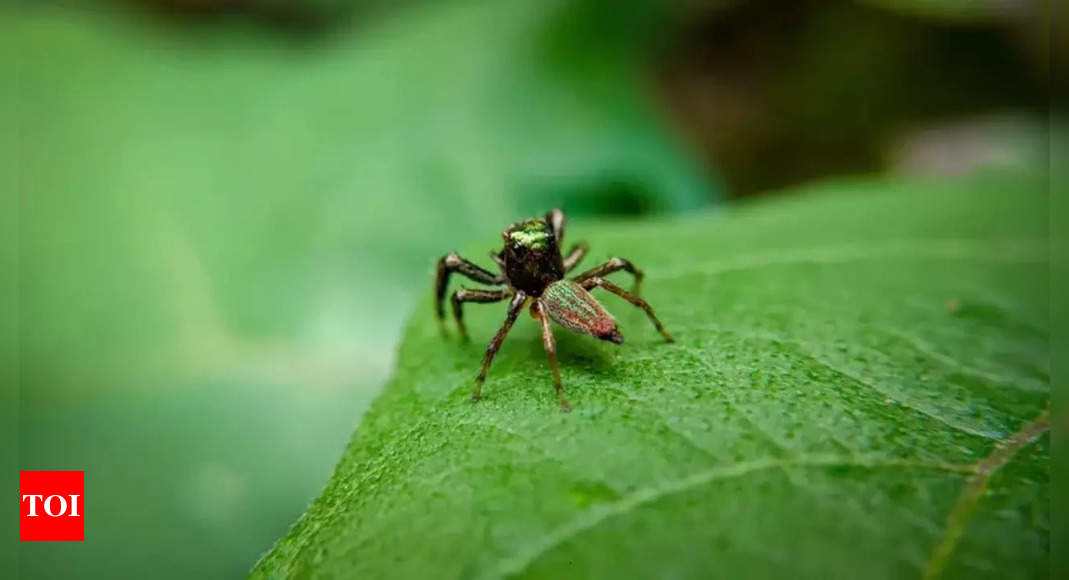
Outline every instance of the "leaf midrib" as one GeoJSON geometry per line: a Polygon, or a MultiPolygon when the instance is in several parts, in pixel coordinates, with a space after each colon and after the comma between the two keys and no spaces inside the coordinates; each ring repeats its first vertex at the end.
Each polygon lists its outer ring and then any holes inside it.
{"type": "Polygon", "coordinates": [[[910,468],[965,474],[976,474],[980,463],[964,464],[922,461],[881,457],[821,455],[802,455],[789,458],[762,458],[704,470],[668,483],[664,486],[639,489],[612,503],[597,505],[550,532],[531,544],[527,550],[503,560],[496,570],[483,576],[485,578],[506,577],[520,573],[541,556],[564,542],[591,530],[610,518],[625,515],[635,509],[663,498],[685,492],[693,488],[711,483],[745,476],[756,472],[782,468],[851,467],[877,469],[910,468]]]}

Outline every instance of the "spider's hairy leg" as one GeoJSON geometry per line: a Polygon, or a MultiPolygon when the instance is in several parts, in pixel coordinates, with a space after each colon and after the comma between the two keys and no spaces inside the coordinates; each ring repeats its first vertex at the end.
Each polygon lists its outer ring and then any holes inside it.
{"type": "Polygon", "coordinates": [[[456,272],[477,282],[492,285],[500,285],[504,283],[504,277],[499,274],[494,274],[452,252],[444,256],[438,261],[437,268],[435,294],[435,310],[440,329],[445,335],[444,314],[444,300],[448,285],[449,278],[452,273],[456,272]]]}
{"type": "Polygon", "coordinates": [[[463,314],[462,303],[466,302],[485,303],[497,302],[506,299],[511,295],[511,291],[507,289],[495,290],[489,290],[462,288],[453,292],[451,299],[453,316],[456,322],[460,336],[463,340],[468,340],[468,334],[465,326],[463,322],[463,314]]]}
{"type": "Polygon", "coordinates": [[[639,296],[640,286],[645,274],[632,263],[624,258],[614,257],[609,260],[574,277],[575,281],[585,285],[590,279],[597,277],[603,277],[615,272],[622,270],[626,271],[632,274],[634,278],[634,284],[632,288],[631,293],[639,296]]]}
{"type": "Polygon", "coordinates": [[[582,286],[588,290],[598,287],[602,288],[625,299],[635,306],[641,308],[646,314],[657,330],[667,342],[676,342],[667,332],[653,311],[652,307],[643,299],[633,294],[626,291],[605,279],[600,277],[594,276],[581,282],[582,286]]]}
{"type": "Polygon", "coordinates": [[[564,237],[564,228],[566,220],[563,211],[558,208],[554,208],[548,212],[545,216],[546,223],[551,227],[559,247],[564,237]]]}
{"type": "Polygon", "coordinates": [[[586,242],[578,242],[572,246],[572,247],[562,261],[566,273],[576,267],[586,254],[588,250],[588,246],[586,242]]]}
{"type": "Polygon", "coordinates": [[[532,307],[532,311],[540,321],[541,325],[544,346],[552,372],[555,387],[561,406],[562,411],[567,412],[571,410],[571,406],[565,396],[563,387],[561,382],[559,368],[557,359],[555,342],[550,325],[550,320],[548,315],[544,311],[542,305],[541,300],[537,300],[532,307]]]}
{"type": "Polygon", "coordinates": [[[471,398],[473,402],[478,401],[481,397],[481,391],[489,367],[495,355],[523,307],[526,303],[528,298],[526,294],[518,290],[509,305],[508,311],[505,322],[492,339],[489,344],[486,351],[480,372],[475,381],[475,386],[471,398]]]}

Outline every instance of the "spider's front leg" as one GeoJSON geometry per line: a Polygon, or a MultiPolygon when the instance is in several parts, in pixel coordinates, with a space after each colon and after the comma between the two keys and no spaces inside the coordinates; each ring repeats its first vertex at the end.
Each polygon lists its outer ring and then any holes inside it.
{"type": "Polygon", "coordinates": [[[474,389],[471,398],[473,402],[478,401],[481,397],[481,388],[484,383],[488,369],[496,353],[500,347],[505,337],[514,323],[519,313],[527,302],[528,296],[522,291],[517,291],[510,303],[506,319],[503,325],[491,340],[487,348],[479,375],[477,376],[474,389]]]}
{"type": "Polygon", "coordinates": [[[566,412],[571,410],[571,405],[566,399],[561,381],[556,352],[555,342],[550,325],[550,318],[544,311],[540,298],[535,303],[532,310],[536,317],[540,319],[544,346],[552,372],[555,388],[560,401],[562,411],[566,412]]]}
{"type": "Polygon", "coordinates": [[[548,224],[553,232],[558,245],[560,245],[564,236],[564,229],[566,220],[563,211],[558,208],[554,208],[548,212],[545,216],[546,223],[548,224]]]}
{"type": "MultiPolygon", "coordinates": [[[[549,224],[549,229],[553,230],[553,235],[557,240],[557,247],[564,248],[561,245],[564,240],[564,224],[567,220],[564,217],[564,213],[559,209],[550,209],[545,216],[545,222],[549,224]]],[[[583,256],[587,255],[587,241],[578,241],[568,252],[563,258],[564,264],[564,271],[569,271],[573,268],[579,265],[579,261],[583,260],[583,256]]]]}
{"type": "Polygon", "coordinates": [[[443,256],[438,262],[437,269],[435,295],[435,310],[441,332],[445,335],[444,314],[444,299],[450,275],[456,272],[478,282],[490,285],[500,285],[504,283],[504,277],[499,274],[494,274],[463,258],[454,252],[443,256]]]}
{"type": "Polygon", "coordinates": [[[584,242],[579,242],[574,245],[563,259],[563,264],[566,272],[568,272],[575,268],[586,254],[588,250],[588,245],[584,242]]]}
{"type": "Polygon", "coordinates": [[[638,268],[628,260],[618,257],[614,257],[609,260],[591,269],[584,272],[573,278],[573,280],[585,286],[589,280],[598,277],[603,277],[615,272],[622,270],[626,271],[632,274],[634,278],[634,284],[632,288],[631,294],[638,295],[640,290],[640,285],[644,276],[643,271],[638,268]]]}
{"type": "Polygon", "coordinates": [[[593,277],[580,282],[584,289],[589,290],[600,287],[623,298],[635,306],[641,308],[646,314],[657,330],[667,342],[675,342],[674,338],[670,336],[654,313],[652,308],[646,301],[635,295],[626,291],[605,279],[600,277],[593,277]]]}
{"type": "Polygon", "coordinates": [[[506,299],[511,295],[511,291],[507,289],[497,290],[487,290],[462,288],[453,292],[451,299],[453,316],[457,325],[459,334],[463,340],[468,340],[468,334],[465,326],[463,322],[463,316],[462,303],[466,302],[485,303],[497,302],[506,299]]]}
{"type": "MultiPolygon", "coordinates": [[[[546,213],[545,220],[550,225],[558,245],[560,248],[564,237],[566,219],[561,209],[554,209],[546,213]]],[[[574,268],[582,259],[588,251],[588,245],[584,242],[579,242],[574,245],[563,258],[564,271],[567,272],[574,268]]]]}

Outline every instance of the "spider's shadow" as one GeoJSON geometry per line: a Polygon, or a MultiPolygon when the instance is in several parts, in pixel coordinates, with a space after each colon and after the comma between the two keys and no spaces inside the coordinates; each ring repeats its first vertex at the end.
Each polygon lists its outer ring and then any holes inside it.
{"type": "MultiPolygon", "coordinates": [[[[566,367],[572,371],[580,371],[600,375],[611,373],[613,368],[613,358],[607,347],[616,346],[609,344],[600,344],[598,340],[591,337],[554,329],[558,362],[562,368],[566,367]]],[[[541,335],[533,337],[526,343],[530,356],[545,359],[546,355],[543,346],[541,335]]]]}

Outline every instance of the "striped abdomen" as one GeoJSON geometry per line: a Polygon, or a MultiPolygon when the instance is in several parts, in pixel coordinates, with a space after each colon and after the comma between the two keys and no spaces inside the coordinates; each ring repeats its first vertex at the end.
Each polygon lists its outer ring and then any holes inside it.
{"type": "Polygon", "coordinates": [[[591,335],[601,339],[617,343],[623,342],[623,337],[617,329],[615,321],[612,317],[595,299],[589,292],[576,282],[568,280],[558,280],[547,287],[540,298],[542,306],[551,319],[571,330],[591,335]]]}

